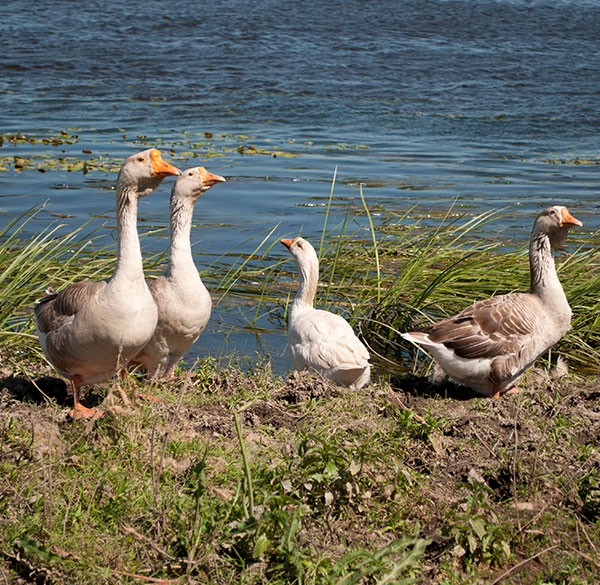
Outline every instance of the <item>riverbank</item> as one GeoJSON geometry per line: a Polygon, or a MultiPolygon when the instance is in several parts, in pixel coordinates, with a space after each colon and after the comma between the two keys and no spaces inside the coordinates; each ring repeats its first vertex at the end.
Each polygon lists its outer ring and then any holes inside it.
{"type": "MultiPolygon", "coordinates": [[[[413,577],[421,583],[592,583],[600,565],[600,456],[598,450],[600,407],[597,380],[572,374],[554,378],[541,368],[529,373],[520,394],[493,401],[452,386],[432,387],[425,379],[412,376],[382,380],[360,391],[347,391],[309,374],[274,377],[266,364],[244,372],[233,366],[218,370],[210,359],[183,373],[176,382],[148,386],[138,378],[137,385],[161,400],[112,405],[97,422],[73,424],[66,416],[70,403],[65,386],[47,366],[14,375],[4,366],[0,376],[1,489],[0,570],[6,582],[87,583],[407,583],[413,577]]],[[[87,393],[87,405],[99,404],[112,384],[104,384],[87,393]]]]}
{"type": "MultiPolygon", "coordinates": [[[[139,376],[88,388],[84,400],[88,406],[102,405],[107,414],[95,422],[74,424],[66,418],[70,402],[65,384],[41,356],[31,323],[31,302],[48,283],[58,288],[78,278],[101,278],[111,273],[114,257],[109,248],[94,248],[90,235],[79,231],[65,236],[46,231],[33,240],[20,237],[19,222],[2,232],[1,261],[3,290],[0,379],[1,573],[7,583],[286,583],[436,583],[592,583],[600,565],[600,454],[600,397],[597,381],[598,265],[594,234],[570,235],[570,253],[558,255],[559,272],[574,311],[573,330],[523,379],[521,394],[488,400],[451,384],[432,386],[426,377],[430,360],[416,360],[410,348],[399,343],[395,332],[421,319],[446,315],[479,298],[524,287],[528,277],[525,247],[484,237],[493,215],[468,216],[448,214],[431,225],[415,215],[390,216],[369,230],[350,231],[351,220],[314,242],[322,257],[318,304],[348,315],[370,345],[375,367],[374,384],[359,391],[347,391],[311,375],[272,373],[269,359],[206,359],[180,370],[177,381],[151,385],[139,376]],[[119,384],[130,396],[136,387],[160,401],[102,402],[119,384]]],[[[256,253],[239,259],[227,272],[203,273],[219,304],[229,297],[245,300],[248,329],[265,322],[284,329],[288,302],[295,289],[296,270],[273,253],[274,242],[266,234],[257,239],[256,253]]],[[[151,275],[160,271],[164,258],[156,255],[144,264],[151,275]]]]}

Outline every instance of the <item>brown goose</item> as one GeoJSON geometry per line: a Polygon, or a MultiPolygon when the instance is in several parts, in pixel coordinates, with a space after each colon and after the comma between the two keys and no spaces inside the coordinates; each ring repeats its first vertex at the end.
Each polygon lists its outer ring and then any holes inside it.
{"type": "Polygon", "coordinates": [[[514,383],[536,359],[562,338],[571,326],[571,310],[557,275],[553,255],[553,248],[562,245],[570,227],[584,225],[563,206],[552,206],[541,212],[534,223],[529,246],[530,276],[530,289],[526,292],[517,292],[493,297],[476,303],[454,316],[418,330],[404,333],[402,337],[424,348],[451,379],[484,395],[497,397],[504,392],[519,392],[514,383]]]}
{"type": "Polygon", "coordinates": [[[175,367],[198,338],[208,323],[211,312],[211,298],[198,273],[193,260],[190,241],[190,235],[194,205],[203,194],[214,185],[220,182],[225,182],[225,178],[211,173],[201,166],[184,171],[177,180],[171,192],[170,211],[171,243],[169,263],[165,275],[147,283],[158,308],[158,323],[151,339],[132,361],[131,365],[142,365],[150,377],[157,379],[171,377],[175,367]]]}
{"type": "Polygon", "coordinates": [[[292,364],[295,370],[310,370],[318,372],[340,385],[356,389],[368,384],[370,380],[369,352],[355,334],[351,326],[343,317],[324,310],[314,309],[313,304],[318,282],[319,270],[318,256],[310,243],[301,237],[291,239],[282,239],[281,243],[288,249],[296,261],[300,276],[299,289],[290,310],[287,336],[292,364]]]}
{"type": "Polygon", "coordinates": [[[163,160],[158,150],[150,149],[133,155],[126,159],[118,175],[116,193],[118,246],[117,265],[113,276],[107,281],[94,282],[86,281],[75,283],[57,293],[48,295],[36,303],[34,311],[39,340],[45,355],[61,375],[70,379],[74,396],[74,407],[70,414],[74,419],[100,416],[102,411],[86,408],[79,402],[78,393],[79,386],[103,382],[113,376],[120,364],[126,364],[152,336],[157,320],[157,310],[144,278],[141,253],[137,229],[137,200],[153,192],[165,177],[180,174],[179,170],[163,160]]]}

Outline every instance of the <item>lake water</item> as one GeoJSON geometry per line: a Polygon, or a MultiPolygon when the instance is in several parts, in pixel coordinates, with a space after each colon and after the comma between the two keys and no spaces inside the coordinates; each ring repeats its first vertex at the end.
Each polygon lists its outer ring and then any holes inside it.
{"type": "MultiPolygon", "coordinates": [[[[566,204],[590,231],[598,229],[597,165],[600,155],[600,5],[594,1],[539,0],[323,1],[250,3],[233,0],[170,3],[150,0],[141,3],[88,1],[84,3],[57,1],[38,3],[12,1],[0,20],[3,50],[0,54],[0,131],[5,138],[0,151],[0,224],[4,224],[35,204],[48,200],[46,210],[30,225],[32,233],[53,223],[59,213],[67,231],[91,219],[108,241],[114,237],[114,173],[106,171],[74,172],[49,164],[60,156],[70,160],[118,159],[155,144],[181,169],[200,164],[230,180],[208,192],[196,208],[193,236],[199,269],[227,250],[250,253],[258,243],[254,235],[277,226],[271,240],[302,233],[308,237],[319,238],[336,166],[335,213],[341,215],[361,203],[358,184],[362,182],[367,203],[395,209],[446,210],[453,204],[466,213],[508,207],[490,229],[526,239],[536,212],[551,203],[566,204]],[[79,137],[73,144],[13,143],[5,137],[17,133],[42,139],[62,132],[79,137]],[[47,172],[15,169],[14,156],[28,158],[47,172]],[[298,156],[239,153],[237,148],[251,146],[298,156]],[[206,151],[222,155],[204,158],[206,151]]],[[[223,304],[216,308],[213,321],[195,350],[195,355],[268,352],[279,370],[287,369],[282,330],[258,336],[243,330],[244,315],[223,304]]],[[[167,226],[170,180],[139,206],[143,226],[167,226]]],[[[157,237],[144,247],[147,253],[165,248],[167,241],[157,237]]],[[[275,247],[272,255],[286,257],[284,247],[275,247]]]]}

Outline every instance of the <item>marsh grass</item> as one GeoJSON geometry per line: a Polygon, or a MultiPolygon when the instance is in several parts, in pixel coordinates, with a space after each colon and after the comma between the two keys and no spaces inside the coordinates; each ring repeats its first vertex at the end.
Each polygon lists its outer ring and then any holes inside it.
{"type": "MultiPolygon", "coordinates": [[[[414,347],[400,338],[400,332],[444,318],[479,300],[498,294],[527,289],[529,285],[528,230],[517,241],[500,233],[492,239],[489,234],[494,232],[494,222],[503,216],[501,210],[474,215],[457,213],[451,208],[433,223],[427,214],[420,214],[416,208],[401,213],[377,210],[386,219],[375,225],[363,199],[365,214],[348,215],[322,237],[320,280],[316,303],[320,307],[342,313],[354,323],[371,349],[371,353],[384,371],[405,371],[409,369],[423,373],[431,361],[416,353],[414,347]]],[[[552,363],[559,352],[574,368],[595,373],[600,367],[600,253],[597,246],[599,233],[580,235],[573,229],[564,250],[556,251],[557,271],[573,310],[573,328],[547,356],[547,363],[552,363]]],[[[288,305],[294,295],[295,266],[273,262],[266,252],[260,259],[261,265],[270,267],[263,273],[273,277],[272,282],[260,285],[264,299],[284,298],[284,313],[280,320],[285,321],[288,305]]]]}
{"type": "MultiPolygon", "coordinates": [[[[53,227],[33,238],[26,237],[29,216],[24,216],[2,231],[0,267],[3,271],[0,400],[0,575],[7,583],[133,583],[244,585],[347,585],[424,583],[594,583],[599,562],[597,384],[572,374],[566,381],[528,385],[522,394],[499,401],[461,395],[458,399],[424,390],[412,378],[393,387],[381,376],[371,387],[347,393],[314,376],[294,373],[284,380],[273,375],[268,364],[251,364],[243,371],[208,359],[180,371],[177,380],[151,384],[137,377],[136,381],[162,402],[135,403],[133,412],[110,411],[92,424],[66,422],[67,400],[50,392],[53,370],[40,361],[31,320],[32,302],[49,283],[57,289],[76,279],[108,277],[114,267],[114,247],[98,247],[97,232],[85,234],[85,227],[63,236],[53,227]],[[19,371],[6,362],[5,351],[19,351],[19,371]]],[[[448,212],[432,222],[415,209],[389,214],[378,224],[356,209],[334,225],[329,215],[321,253],[322,265],[318,304],[347,315],[382,357],[381,374],[391,371],[391,364],[412,365],[412,352],[398,343],[397,331],[448,314],[481,297],[527,287],[526,243],[509,242],[509,249],[487,238],[497,214],[469,216],[448,212]]],[[[247,326],[259,327],[267,319],[282,327],[297,278],[295,266],[278,244],[275,225],[245,245],[253,254],[225,253],[202,273],[221,304],[233,297],[249,301],[247,326]]],[[[598,261],[595,235],[569,238],[568,253],[559,257],[559,271],[575,313],[574,328],[557,349],[582,367],[593,368],[598,340],[598,261]]],[[[155,255],[145,264],[151,274],[163,270],[164,255],[155,255]]],[[[116,380],[87,393],[97,401],[116,380]]]]}
{"type": "MultiPolygon", "coordinates": [[[[333,224],[330,213],[334,195],[335,174],[318,247],[321,265],[316,305],[345,315],[359,329],[382,371],[425,371],[431,361],[400,338],[399,332],[452,315],[477,300],[516,290],[526,290],[529,282],[526,230],[518,241],[494,229],[494,222],[502,216],[502,209],[476,215],[457,213],[453,208],[433,219],[415,208],[400,212],[368,208],[361,189],[362,212],[357,207],[333,224]],[[373,222],[375,212],[380,220],[373,222]]],[[[98,230],[86,232],[86,224],[67,234],[57,235],[61,225],[55,225],[30,238],[23,237],[35,209],[6,226],[0,233],[1,300],[0,313],[0,340],[14,348],[32,346],[34,333],[31,306],[49,284],[57,290],[76,280],[107,278],[114,268],[114,247],[98,245],[98,230]]],[[[243,327],[256,332],[284,328],[289,305],[295,293],[296,271],[294,262],[279,246],[278,223],[212,260],[201,273],[218,306],[236,306],[240,310],[243,327]]],[[[599,234],[580,235],[573,229],[564,250],[556,253],[558,273],[573,310],[573,328],[546,356],[549,364],[559,352],[573,367],[595,373],[600,367],[600,274],[599,234]]],[[[149,276],[162,272],[166,260],[164,252],[145,257],[145,267],[149,276]]],[[[149,229],[146,236],[161,231],[149,229]]]]}
{"type": "MultiPolygon", "coordinates": [[[[528,242],[508,242],[510,248],[500,242],[490,242],[482,238],[482,229],[492,229],[497,213],[493,212],[473,217],[458,218],[441,225],[433,233],[421,232],[417,225],[393,240],[387,239],[380,252],[384,262],[392,256],[394,279],[385,282],[386,295],[383,301],[371,306],[366,302],[362,303],[364,319],[362,329],[366,337],[377,352],[400,363],[408,352],[412,356],[414,349],[399,339],[399,332],[444,318],[479,300],[517,290],[528,290],[529,283],[528,242]]],[[[560,352],[574,367],[595,372],[600,366],[600,330],[598,326],[600,283],[600,256],[596,245],[598,234],[582,237],[573,232],[565,251],[558,251],[556,255],[558,273],[573,310],[573,324],[571,330],[553,351],[560,352]]]]}

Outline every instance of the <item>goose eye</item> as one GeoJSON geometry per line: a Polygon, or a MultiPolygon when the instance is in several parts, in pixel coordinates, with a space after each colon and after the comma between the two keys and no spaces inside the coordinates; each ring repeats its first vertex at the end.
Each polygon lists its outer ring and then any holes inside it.
{"type": "Polygon", "coordinates": [[[137,158],[137,161],[140,162],[144,162],[144,157],[141,156],[137,158]]]}
{"type": "Polygon", "coordinates": [[[557,211],[556,213],[556,210],[552,209],[550,210],[550,214],[555,215],[556,215],[557,211]]]}

